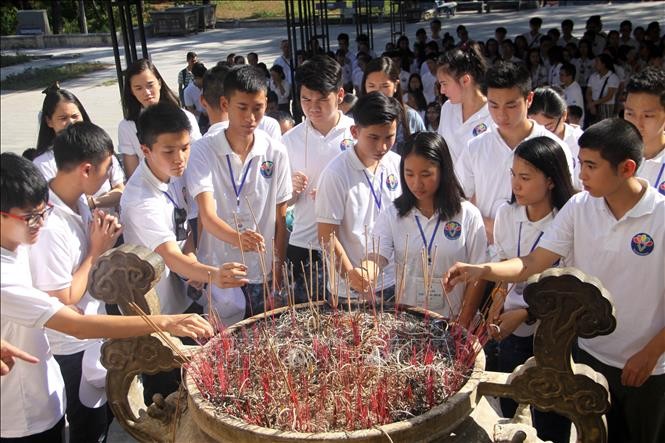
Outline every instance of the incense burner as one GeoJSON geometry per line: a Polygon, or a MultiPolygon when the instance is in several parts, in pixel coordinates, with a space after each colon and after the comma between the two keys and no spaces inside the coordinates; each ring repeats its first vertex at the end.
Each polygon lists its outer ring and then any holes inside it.
{"type": "MultiPolygon", "coordinates": [[[[139,441],[169,442],[173,441],[192,442],[327,442],[343,440],[359,442],[388,441],[417,442],[424,441],[501,441],[501,428],[514,425],[515,430],[534,430],[519,417],[506,425],[488,406],[483,394],[511,398],[522,404],[530,404],[542,410],[555,411],[570,418],[576,426],[579,442],[606,442],[606,431],[603,416],[610,404],[605,379],[584,365],[571,365],[570,354],[573,341],[579,336],[587,338],[611,333],[615,326],[612,303],[599,282],[571,269],[554,269],[530,279],[524,294],[533,312],[541,322],[534,340],[534,356],[510,375],[484,371],[484,354],[479,352],[470,367],[474,374],[444,402],[413,418],[358,430],[331,432],[295,432],[258,426],[223,413],[202,394],[191,372],[183,370],[183,388],[165,399],[159,397],[146,409],[137,381],[137,375],[155,373],[188,366],[181,353],[172,351],[175,344],[184,354],[200,352],[200,348],[183,346],[177,339],[156,334],[136,338],[106,341],[102,349],[102,362],[107,369],[107,398],[116,417],[125,430],[139,441]]],[[[146,312],[159,313],[155,287],[164,266],[157,255],[142,247],[124,245],[104,254],[91,270],[89,291],[94,297],[109,303],[117,303],[124,315],[130,315],[129,303],[137,303],[146,312]]],[[[415,308],[404,308],[410,313],[421,318],[439,319],[439,315],[415,308]]],[[[253,317],[233,326],[230,333],[250,326],[261,318],[253,317]]],[[[290,308],[282,308],[273,315],[285,315],[290,308]]]]}

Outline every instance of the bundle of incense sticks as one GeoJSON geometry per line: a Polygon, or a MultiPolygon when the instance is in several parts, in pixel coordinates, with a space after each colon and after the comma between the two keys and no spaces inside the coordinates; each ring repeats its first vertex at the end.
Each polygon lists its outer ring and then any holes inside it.
{"type": "Polygon", "coordinates": [[[166,345],[186,363],[190,363],[190,358],[182,352],[180,348],[171,340],[170,336],[167,332],[163,330],[155,323],[153,321],[150,316],[145,313],[136,303],[130,301],[129,306],[136,314],[140,316],[142,320],[152,328],[154,332],[158,334],[158,335],[166,345]]]}

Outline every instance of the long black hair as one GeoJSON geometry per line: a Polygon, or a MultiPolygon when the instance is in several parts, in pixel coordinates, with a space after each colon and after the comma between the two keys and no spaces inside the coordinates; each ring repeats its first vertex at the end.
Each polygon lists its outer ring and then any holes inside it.
{"type": "MultiPolygon", "coordinates": [[[[526,140],[519,144],[515,150],[514,155],[528,162],[552,181],[553,187],[551,194],[551,200],[552,206],[559,210],[563,207],[568,200],[577,192],[573,186],[565,154],[559,143],[548,137],[540,136],[526,140]]],[[[515,195],[512,193],[510,203],[513,204],[516,200],[515,195]]]]}
{"type": "Polygon", "coordinates": [[[77,106],[83,121],[91,122],[85,109],[77,97],[71,92],[65,89],[61,89],[57,86],[48,88],[44,91],[45,95],[42,107],[40,121],[40,125],[35,155],[38,156],[52,148],[53,141],[55,137],[55,131],[47,123],[47,119],[52,118],[57,106],[61,102],[67,102],[75,104],[77,106]]]}
{"type": "Polygon", "coordinates": [[[170,89],[157,69],[151,61],[147,59],[139,59],[130,65],[125,72],[125,78],[122,99],[123,113],[125,119],[137,122],[138,118],[143,107],[133,93],[131,86],[131,81],[132,77],[145,71],[150,70],[160,83],[160,103],[169,102],[177,106],[181,106],[177,95],[170,89]]]}
{"type": "MultiPolygon", "coordinates": [[[[434,208],[440,220],[444,221],[450,219],[460,212],[462,202],[465,198],[463,190],[456,176],[448,147],[445,141],[438,133],[430,132],[419,132],[406,138],[402,147],[403,151],[400,164],[400,175],[401,183],[406,184],[404,169],[405,159],[410,155],[419,155],[439,166],[440,176],[440,182],[434,197],[434,208]]],[[[417,199],[407,186],[403,186],[401,195],[394,202],[400,217],[406,216],[416,205],[417,199]]]]}

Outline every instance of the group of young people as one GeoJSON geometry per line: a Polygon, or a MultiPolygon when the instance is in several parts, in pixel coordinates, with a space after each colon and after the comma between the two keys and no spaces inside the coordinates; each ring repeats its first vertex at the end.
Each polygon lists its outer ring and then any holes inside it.
{"type": "MultiPolygon", "coordinates": [[[[499,342],[497,370],[511,371],[531,355],[534,329],[522,293],[526,277],[552,266],[573,266],[599,279],[613,297],[618,328],[609,336],[579,341],[578,358],[607,377],[613,404],[607,420],[612,441],[661,441],[665,428],[665,284],[659,277],[665,258],[661,244],[665,238],[665,71],[647,67],[626,82],[625,119],[607,118],[584,131],[565,123],[566,104],[559,92],[547,86],[533,89],[531,73],[520,63],[500,61],[490,65],[475,45],[452,48],[430,63],[445,101],[437,131],[428,131],[404,102],[400,66],[390,57],[371,58],[364,66],[359,97],[348,116],[339,109],[345,97],[343,67],[332,57],[318,54],[299,65],[295,73],[304,120],[283,134],[277,122],[265,116],[269,86],[265,74],[254,66],[217,64],[202,75],[200,103],[209,118],[209,127],[202,137],[195,117],[184,109],[150,60],[138,60],[127,69],[123,101],[125,117],[119,126],[120,166],[107,133],[92,123],[75,95],[63,90],[49,90],[42,110],[39,153],[34,163],[12,154],[1,154],[2,339],[40,358],[39,364],[20,361],[2,380],[2,441],[54,441],[60,435],[66,410],[71,441],[103,440],[108,420],[107,408],[81,394],[87,381],[84,361],[100,342],[80,339],[123,337],[151,332],[141,319],[100,315],[106,310],[86,292],[89,270],[97,258],[120,241],[147,247],[163,258],[166,268],[156,288],[163,315],[156,319],[169,332],[192,337],[212,334],[210,326],[196,314],[208,309],[204,286],[210,281],[213,307],[226,325],[284,303],[285,281],[293,285],[296,301],[306,301],[315,284],[329,297],[394,300],[397,293],[402,303],[424,306],[469,326],[478,314],[487,281],[516,281],[502,306],[492,308],[493,337],[499,342]],[[291,232],[287,229],[286,216],[289,206],[294,211],[291,232]],[[40,401],[54,407],[31,408],[40,401]]],[[[533,412],[540,438],[564,442],[569,440],[570,423],[557,415],[533,412]]],[[[174,391],[174,378],[144,379],[147,396],[174,391]]],[[[513,414],[515,405],[503,404],[505,415],[513,414]]]]}

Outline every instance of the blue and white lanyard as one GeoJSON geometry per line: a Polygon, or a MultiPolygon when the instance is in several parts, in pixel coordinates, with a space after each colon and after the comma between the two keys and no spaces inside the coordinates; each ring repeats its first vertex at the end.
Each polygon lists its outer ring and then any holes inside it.
{"type": "Polygon", "coordinates": [[[429,263],[431,263],[431,255],[432,249],[436,235],[440,225],[440,220],[437,213],[437,221],[433,232],[430,239],[429,244],[427,241],[424,230],[418,216],[416,214],[415,219],[424,245],[427,249],[427,255],[429,263]]]}
{"type": "Polygon", "coordinates": [[[370,180],[370,179],[366,171],[362,170],[365,176],[375,203],[378,209],[381,210],[381,200],[382,202],[381,186],[383,182],[383,172],[381,172],[378,190],[378,197],[373,185],[373,180],[370,180]]]}
{"type": "MultiPolygon", "coordinates": [[[[518,234],[517,249],[517,257],[521,257],[521,236],[522,232],[523,222],[520,222],[518,234]]],[[[543,235],[543,232],[541,231],[532,246],[529,252],[530,254],[536,248],[540,240],[543,235]]]]}
{"type": "Polygon", "coordinates": [[[239,186],[237,186],[235,180],[231,163],[230,156],[228,153],[226,157],[231,180],[236,198],[238,209],[240,206],[240,195],[245,184],[249,169],[250,169],[253,159],[254,158],[250,159],[244,172],[239,186]]]}
{"type": "Polygon", "coordinates": [[[176,209],[181,209],[175,201],[167,192],[163,191],[162,191],[164,195],[168,198],[175,208],[176,209]]]}
{"type": "Polygon", "coordinates": [[[661,166],[657,177],[654,183],[654,187],[658,190],[659,190],[660,181],[663,174],[663,172],[665,169],[665,159],[663,159],[662,163],[661,161],[661,166]]]}

